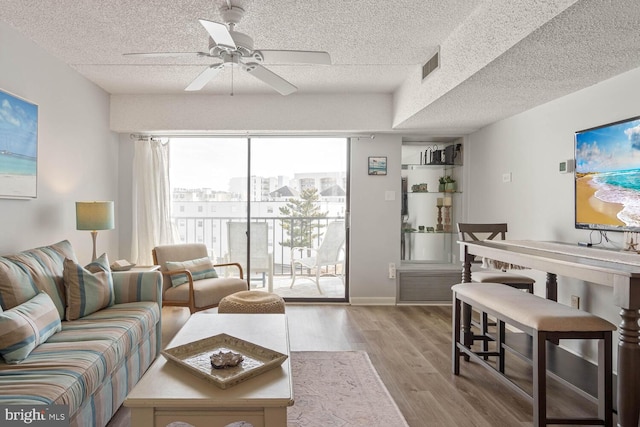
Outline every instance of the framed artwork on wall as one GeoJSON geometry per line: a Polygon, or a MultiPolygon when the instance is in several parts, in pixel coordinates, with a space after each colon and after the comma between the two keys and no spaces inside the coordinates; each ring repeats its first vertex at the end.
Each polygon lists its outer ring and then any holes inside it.
{"type": "Polygon", "coordinates": [[[368,157],[368,175],[387,175],[387,157],[368,157]]]}
{"type": "Polygon", "coordinates": [[[14,198],[21,199],[36,198],[37,194],[38,111],[37,105],[10,93],[0,89],[0,198],[14,198]]]}

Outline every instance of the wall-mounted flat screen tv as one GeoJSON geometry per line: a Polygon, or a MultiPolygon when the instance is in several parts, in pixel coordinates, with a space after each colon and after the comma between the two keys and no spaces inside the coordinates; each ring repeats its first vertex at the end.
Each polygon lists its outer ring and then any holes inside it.
{"type": "Polygon", "coordinates": [[[621,231],[640,231],[640,116],[576,132],[575,139],[575,228],[621,231]]]}

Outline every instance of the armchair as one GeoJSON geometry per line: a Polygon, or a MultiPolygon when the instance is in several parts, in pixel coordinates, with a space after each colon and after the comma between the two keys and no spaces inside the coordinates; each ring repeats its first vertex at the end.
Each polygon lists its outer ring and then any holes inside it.
{"type": "Polygon", "coordinates": [[[168,268],[181,264],[188,265],[189,261],[198,260],[209,257],[206,245],[202,244],[174,244],[157,246],[152,251],[153,260],[155,265],[159,265],[163,275],[162,294],[162,306],[175,306],[188,307],[191,313],[216,307],[222,298],[236,292],[248,290],[248,283],[244,280],[242,267],[238,263],[215,264],[211,263],[211,267],[239,268],[239,277],[212,277],[198,278],[202,276],[189,268],[168,268]],[[178,277],[182,277],[185,283],[176,285],[178,277]]]}

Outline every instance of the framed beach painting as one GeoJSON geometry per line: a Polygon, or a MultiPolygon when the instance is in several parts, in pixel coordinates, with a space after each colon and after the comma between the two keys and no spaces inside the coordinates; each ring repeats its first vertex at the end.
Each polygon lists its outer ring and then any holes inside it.
{"type": "Polygon", "coordinates": [[[387,175],[387,157],[368,157],[368,175],[387,175]]]}
{"type": "Polygon", "coordinates": [[[38,139],[38,109],[37,105],[0,89],[0,198],[37,198],[37,161],[38,139]]]}

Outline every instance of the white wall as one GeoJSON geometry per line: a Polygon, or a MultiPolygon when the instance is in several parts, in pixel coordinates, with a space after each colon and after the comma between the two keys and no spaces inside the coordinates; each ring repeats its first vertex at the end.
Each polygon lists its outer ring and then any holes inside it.
{"type": "MultiPolygon", "coordinates": [[[[635,116],[640,115],[640,68],[491,125],[470,135],[465,150],[467,169],[465,189],[466,220],[473,222],[509,222],[509,239],[524,239],[553,240],[575,243],[589,240],[589,231],[574,229],[574,189],[573,174],[559,174],[558,162],[574,158],[574,132],[587,128],[635,116]],[[503,183],[502,174],[512,172],[513,182],[503,183]]],[[[559,277],[558,300],[569,306],[571,294],[581,296],[581,306],[615,324],[619,323],[618,309],[612,304],[612,292],[609,288],[559,277]]],[[[537,281],[535,294],[544,295],[544,273],[533,272],[537,281]]],[[[620,245],[622,233],[609,232],[609,237],[620,245]]],[[[581,347],[574,350],[591,355],[594,349],[581,347]]]]}
{"type": "MultiPolygon", "coordinates": [[[[92,244],[89,232],[75,230],[75,201],[90,200],[117,200],[117,136],[109,130],[109,97],[105,92],[19,34],[12,28],[0,21],[0,88],[39,105],[38,189],[36,199],[28,200],[0,199],[0,255],[54,243],[63,239],[70,240],[81,263],[90,261],[92,244]]],[[[98,252],[108,252],[110,258],[117,256],[118,234],[114,231],[102,231],[98,237],[98,252]]]]}
{"type": "Polygon", "coordinates": [[[320,94],[304,95],[294,94],[287,96],[275,95],[247,95],[225,96],[190,93],[179,95],[112,95],[111,100],[111,129],[118,132],[206,132],[242,134],[253,133],[297,134],[314,132],[323,134],[339,133],[388,131],[391,127],[391,114],[392,96],[388,94],[320,94]]]}
{"type": "Polygon", "coordinates": [[[350,182],[351,222],[349,256],[350,298],[354,304],[394,304],[396,292],[395,279],[388,279],[388,264],[392,262],[400,266],[401,194],[401,137],[392,135],[376,135],[375,139],[365,138],[356,138],[352,139],[350,182]],[[388,171],[386,176],[367,175],[368,156],[387,156],[388,171]],[[394,200],[385,200],[387,191],[394,192],[394,200]]]}

